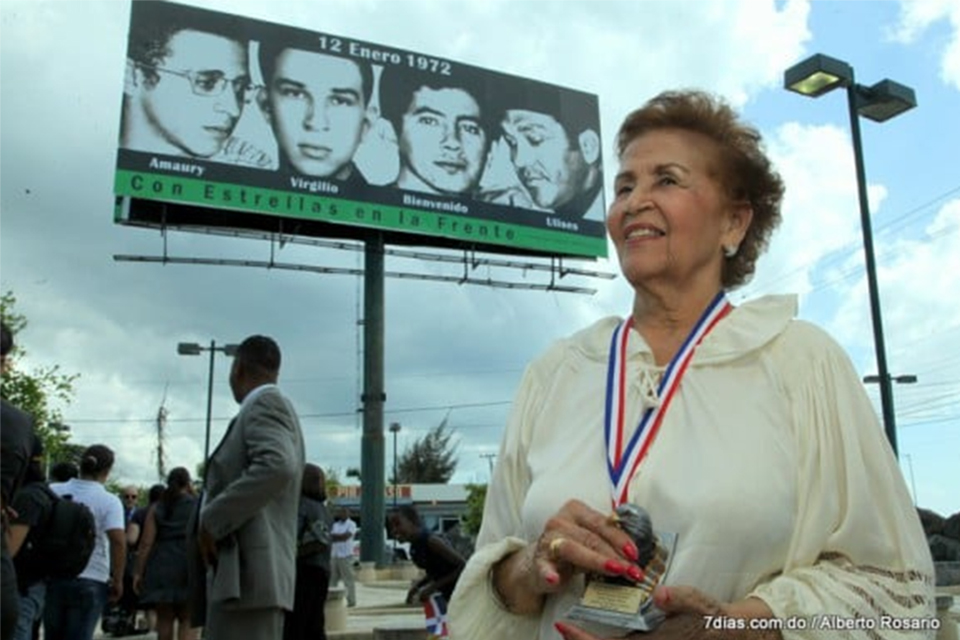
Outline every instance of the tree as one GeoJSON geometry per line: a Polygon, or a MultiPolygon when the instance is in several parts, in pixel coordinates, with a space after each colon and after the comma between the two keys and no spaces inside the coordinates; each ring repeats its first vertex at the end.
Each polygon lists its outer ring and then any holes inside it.
{"type": "MultiPolygon", "coordinates": [[[[20,344],[16,344],[15,352],[7,359],[12,361],[8,371],[4,372],[0,381],[0,396],[29,414],[34,418],[35,431],[43,444],[47,459],[52,463],[67,459],[72,454],[68,447],[69,433],[62,423],[62,413],[59,404],[67,404],[72,401],[74,392],[73,385],[79,374],[66,375],[60,371],[59,365],[36,368],[29,372],[17,368],[15,363],[27,353],[20,344]]],[[[15,311],[16,298],[10,290],[0,295],[0,317],[15,337],[27,324],[27,317],[15,311]]]]}
{"type": "Polygon", "coordinates": [[[338,470],[331,466],[324,469],[325,481],[325,492],[328,497],[337,496],[337,491],[341,483],[338,470]]]}
{"type": "Polygon", "coordinates": [[[448,483],[457,466],[456,445],[450,443],[453,433],[448,428],[446,416],[438,426],[406,448],[399,458],[397,465],[397,479],[390,478],[390,484],[414,483],[448,483]]]}
{"type": "Polygon", "coordinates": [[[484,484],[468,484],[466,487],[468,494],[466,502],[467,506],[466,511],[462,519],[464,528],[467,534],[474,536],[478,535],[482,522],[482,518],[488,485],[484,484]]]}

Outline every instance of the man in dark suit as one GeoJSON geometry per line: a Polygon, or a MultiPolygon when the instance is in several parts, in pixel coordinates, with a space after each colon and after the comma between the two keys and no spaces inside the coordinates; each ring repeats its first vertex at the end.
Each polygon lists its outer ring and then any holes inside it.
{"type": "Polygon", "coordinates": [[[296,568],[297,510],[305,458],[301,426],[291,402],[276,387],[281,359],[280,349],[271,338],[253,335],[242,342],[237,351],[230,374],[230,385],[240,410],[207,463],[197,542],[207,568],[206,639],[211,640],[275,640],[282,637],[284,611],[293,609],[296,568]]]}
{"type": "MultiPolygon", "coordinates": [[[[34,434],[32,417],[3,399],[0,399],[0,473],[0,519],[2,523],[0,527],[0,637],[11,637],[15,628],[19,610],[19,601],[16,574],[7,545],[8,509],[23,478],[33,450],[34,434]]],[[[10,366],[8,358],[14,347],[13,335],[7,324],[0,324],[0,372],[5,374],[10,366]]]]}

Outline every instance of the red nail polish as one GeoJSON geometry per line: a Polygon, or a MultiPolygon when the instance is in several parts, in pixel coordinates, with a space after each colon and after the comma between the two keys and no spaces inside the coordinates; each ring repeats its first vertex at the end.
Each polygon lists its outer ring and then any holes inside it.
{"type": "Polygon", "coordinates": [[[558,574],[552,572],[548,572],[544,577],[546,582],[551,585],[555,585],[559,582],[559,578],[558,574]]]}
{"type": "Polygon", "coordinates": [[[557,632],[561,634],[565,639],[569,631],[569,630],[565,625],[557,621],[554,625],[557,632]]]}
{"type": "Polygon", "coordinates": [[[608,560],[604,566],[604,570],[608,573],[619,575],[623,575],[627,571],[627,567],[618,562],[614,560],[608,560]]]}
{"type": "Polygon", "coordinates": [[[623,546],[623,552],[626,557],[635,563],[639,558],[639,554],[636,546],[632,543],[628,543],[623,546]]]}
{"type": "Polygon", "coordinates": [[[645,576],[644,572],[635,566],[630,566],[626,572],[629,577],[634,581],[639,582],[643,580],[645,576]]]}

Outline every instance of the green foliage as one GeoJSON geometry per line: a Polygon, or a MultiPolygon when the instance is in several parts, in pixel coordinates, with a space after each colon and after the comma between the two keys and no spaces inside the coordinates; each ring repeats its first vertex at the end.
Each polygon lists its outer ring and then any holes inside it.
{"type": "MultiPolygon", "coordinates": [[[[29,372],[19,370],[15,363],[27,353],[15,338],[15,348],[8,358],[9,365],[3,373],[0,382],[0,396],[34,417],[36,431],[44,446],[50,464],[70,458],[71,453],[68,448],[69,434],[62,424],[61,406],[72,402],[77,374],[68,375],[61,372],[58,365],[36,368],[29,372]]],[[[15,310],[16,298],[10,290],[0,295],[0,317],[15,336],[27,325],[27,318],[15,310]]]]}
{"type": "Polygon", "coordinates": [[[400,455],[397,464],[397,479],[390,477],[389,484],[424,483],[448,483],[457,466],[456,444],[450,444],[453,433],[448,427],[446,417],[442,422],[422,438],[417,440],[400,455]]]}
{"type": "Polygon", "coordinates": [[[462,519],[463,526],[467,534],[474,536],[478,535],[482,522],[482,518],[488,485],[484,484],[468,484],[466,487],[468,494],[466,511],[462,519]]]}
{"type": "Polygon", "coordinates": [[[324,471],[326,496],[332,496],[336,495],[337,490],[341,483],[339,473],[335,467],[328,467],[324,471]]]}

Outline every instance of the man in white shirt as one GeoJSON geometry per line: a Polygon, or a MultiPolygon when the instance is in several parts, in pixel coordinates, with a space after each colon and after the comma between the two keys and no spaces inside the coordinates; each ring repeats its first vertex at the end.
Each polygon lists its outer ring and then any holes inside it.
{"type": "Polygon", "coordinates": [[[335,520],[331,529],[332,548],[330,585],[334,586],[342,579],[347,592],[347,607],[356,606],[355,579],[353,569],[353,547],[352,542],[357,530],[356,524],[349,518],[347,508],[339,507],[335,514],[335,520]]]}
{"type": "Polygon", "coordinates": [[[74,501],[86,505],[93,514],[96,525],[95,547],[86,567],[75,579],[53,579],[48,582],[44,610],[44,637],[48,640],[92,640],[98,620],[107,602],[117,602],[123,594],[123,580],[126,556],[123,509],[120,499],[104,487],[114,464],[114,452],[106,445],[96,444],[87,448],[80,458],[80,476],[63,483],[52,483],[49,488],[60,497],[70,496],[74,501]]]}

